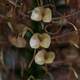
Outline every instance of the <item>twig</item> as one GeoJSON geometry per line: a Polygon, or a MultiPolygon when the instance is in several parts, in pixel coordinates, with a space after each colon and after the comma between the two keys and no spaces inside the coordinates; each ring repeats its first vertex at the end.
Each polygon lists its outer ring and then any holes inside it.
{"type": "MultiPolygon", "coordinates": [[[[76,11],[75,12],[65,16],[63,16],[63,18],[67,18],[75,15],[80,13],[80,10],[76,11]]],[[[62,19],[62,16],[58,17],[55,18],[53,17],[52,21],[58,20],[62,19]]]]}
{"type": "Polygon", "coordinates": [[[75,32],[78,36],[78,30],[75,25],[70,22],[66,22],[73,26],[74,30],[75,31],[67,32],[67,33],[56,36],[54,35],[58,33],[59,33],[62,27],[60,28],[59,29],[56,33],[52,33],[47,31],[45,27],[45,32],[47,32],[47,33],[52,35],[55,36],[51,38],[54,39],[58,38],[63,37],[70,34],[75,32]]]}
{"type": "Polygon", "coordinates": [[[72,33],[77,32],[75,31],[71,31],[73,32],[68,32],[64,34],[57,36],[55,36],[51,39],[56,39],[62,37],[63,37],[72,33]]]}

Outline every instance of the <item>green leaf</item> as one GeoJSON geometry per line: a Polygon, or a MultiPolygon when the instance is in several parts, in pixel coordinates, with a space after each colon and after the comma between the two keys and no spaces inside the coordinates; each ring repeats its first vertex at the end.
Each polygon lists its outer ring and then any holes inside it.
{"type": "Polygon", "coordinates": [[[27,33],[26,31],[25,38],[26,39],[30,39],[33,34],[34,33],[32,33],[28,31],[27,33]]]}
{"type": "Polygon", "coordinates": [[[39,5],[37,5],[37,0],[32,0],[32,8],[34,8],[39,5]]]}
{"type": "Polygon", "coordinates": [[[42,68],[42,66],[36,65],[34,62],[29,70],[26,69],[24,72],[24,77],[25,75],[26,79],[32,75],[36,80],[38,79],[42,79],[45,74],[45,72],[42,68]]]}
{"type": "Polygon", "coordinates": [[[42,27],[40,22],[32,21],[32,28],[35,33],[38,33],[36,32],[41,33],[42,31],[42,27]]]}
{"type": "Polygon", "coordinates": [[[28,73],[29,76],[32,75],[37,79],[39,79],[43,78],[44,74],[45,76],[45,71],[43,70],[42,66],[38,65],[34,63],[33,63],[28,73]]]}

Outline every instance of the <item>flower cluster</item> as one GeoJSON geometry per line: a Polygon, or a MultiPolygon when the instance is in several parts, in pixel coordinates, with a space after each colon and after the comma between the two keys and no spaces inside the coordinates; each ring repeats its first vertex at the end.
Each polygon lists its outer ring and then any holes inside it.
{"type": "MultiPolygon", "coordinates": [[[[48,64],[53,63],[53,62],[55,58],[55,53],[52,51],[46,51],[45,49],[49,48],[51,43],[51,36],[49,34],[45,33],[39,34],[41,33],[34,33],[30,40],[30,44],[31,48],[36,49],[42,49],[38,51],[35,56],[35,63],[37,63],[39,65],[48,64]]],[[[35,21],[40,21],[47,22],[47,23],[52,21],[52,13],[50,8],[39,7],[35,7],[37,8],[33,9],[31,16],[31,19],[35,21]]]]}

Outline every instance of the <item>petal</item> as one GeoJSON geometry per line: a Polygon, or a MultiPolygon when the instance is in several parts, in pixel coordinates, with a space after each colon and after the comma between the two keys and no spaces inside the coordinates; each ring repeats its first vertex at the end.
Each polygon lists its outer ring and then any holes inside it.
{"type": "Polygon", "coordinates": [[[16,42],[16,44],[17,42],[16,47],[25,47],[26,45],[26,40],[24,38],[20,37],[18,37],[16,42]]]}
{"type": "Polygon", "coordinates": [[[30,44],[31,48],[32,48],[36,49],[40,47],[40,41],[38,37],[39,34],[37,33],[33,35],[30,40],[30,44]]]}
{"type": "Polygon", "coordinates": [[[20,23],[18,24],[14,24],[14,30],[18,33],[22,33],[24,28],[27,26],[25,25],[20,23]]]}
{"type": "Polygon", "coordinates": [[[45,64],[45,58],[44,58],[46,51],[45,50],[42,50],[38,51],[38,52],[35,57],[35,63],[39,64],[37,65],[41,65],[45,64]]]}
{"type": "Polygon", "coordinates": [[[32,20],[37,21],[41,21],[42,19],[42,7],[38,7],[36,8],[32,11],[31,18],[32,20]]]}
{"type": "Polygon", "coordinates": [[[51,42],[51,38],[48,34],[44,33],[43,32],[41,39],[42,37],[41,41],[42,39],[40,46],[44,48],[49,48],[51,42]]]}
{"type": "Polygon", "coordinates": [[[10,36],[9,39],[10,43],[15,46],[19,48],[27,47],[26,46],[26,40],[25,39],[21,37],[17,37],[17,38],[14,36],[10,36]]]}
{"type": "Polygon", "coordinates": [[[55,58],[55,53],[53,52],[49,52],[46,54],[47,58],[45,59],[45,63],[48,64],[53,63],[53,62],[55,58]]]}
{"type": "Polygon", "coordinates": [[[51,22],[52,20],[52,12],[50,8],[45,8],[44,13],[43,22],[51,22]]]}

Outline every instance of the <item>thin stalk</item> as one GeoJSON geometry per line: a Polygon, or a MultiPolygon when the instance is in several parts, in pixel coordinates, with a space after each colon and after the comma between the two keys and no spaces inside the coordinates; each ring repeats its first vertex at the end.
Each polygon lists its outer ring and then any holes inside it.
{"type": "Polygon", "coordinates": [[[37,80],[34,78],[35,77],[31,75],[28,79],[29,80],[37,80]]]}
{"type": "Polygon", "coordinates": [[[9,22],[7,23],[12,32],[14,32],[13,26],[12,26],[11,22],[9,22]]]}
{"type": "Polygon", "coordinates": [[[39,2],[39,0],[36,0],[38,7],[40,5],[39,2]]]}
{"type": "Polygon", "coordinates": [[[40,0],[40,6],[43,6],[43,0],[40,0]]]}
{"type": "Polygon", "coordinates": [[[76,78],[77,79],[78,79],[78,75],[75,69],[71,66],[70,68],[73,72],[76,78]]]}
{"type": "Polygon", "coordinates": [[[34,50],[34,52],[33,57],[28,66],[28,68],[29,70],[34,60],[36,52],[36,50],[34,50]]]}

